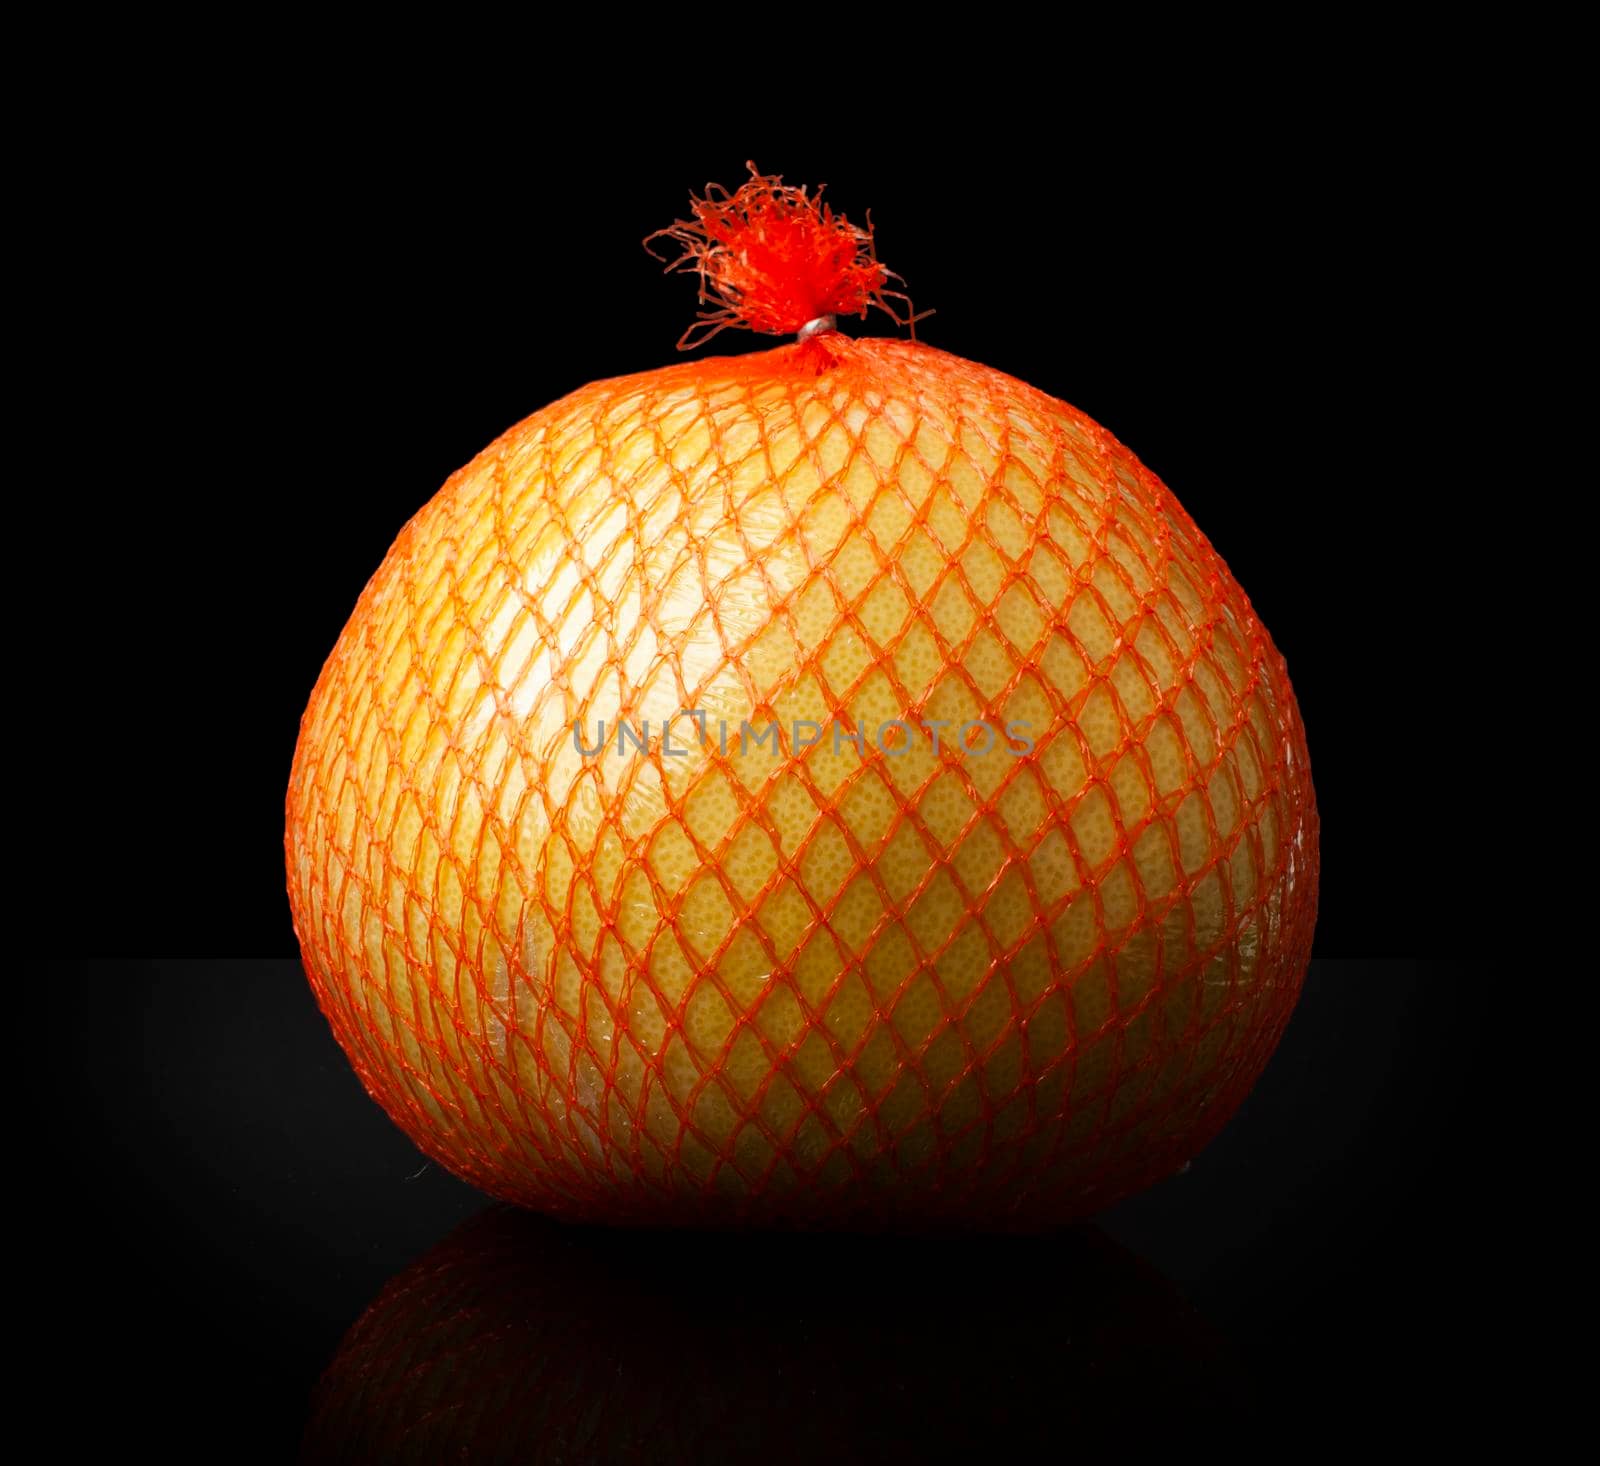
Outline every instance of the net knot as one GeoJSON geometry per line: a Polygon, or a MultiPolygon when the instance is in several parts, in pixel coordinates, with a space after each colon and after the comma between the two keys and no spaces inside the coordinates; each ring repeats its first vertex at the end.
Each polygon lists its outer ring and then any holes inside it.
{"type": "Polygon", "coordinates": [[[853,224],[805,188],[784,185],[779,175],[761,175],[751,161],[749,179],[735,192],[710,184],[702,197],[691,197],[691,216],[650,235],[643,243],[654,258],[665,259],[651,245],[664,238],[681,246],[681,253],[667,260],[667,272],[691,271],[699,275],[701,312],[677,345],[683,351],[702,344],[729,326],[806,339],[835,329],[838,315],[866,316],[870,307],[883,311],[914,334],[915,323],[933,312],[915,313],[908,295],[887,287],[900,278],[877,260],[870,213],[864,228],[853,224]]]}

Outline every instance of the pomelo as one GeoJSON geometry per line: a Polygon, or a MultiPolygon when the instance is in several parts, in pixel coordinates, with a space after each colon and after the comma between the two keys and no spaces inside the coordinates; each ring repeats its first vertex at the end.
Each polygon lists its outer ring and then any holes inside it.
{"type": "Polygon", "coordinates": [[[1179,1167],[1218,1130],[1259,1074],[1293,1007],[1309,953],[1316,901],[1317,821],[1302,725],[1282,659],[1225,565],[1160,480],[1084,414],[1006,375],[904,339],[847,339],[831,318],[871,303],[887,280],[866,235],[804,194],[759,177],[676,231],[728,318],[803,335],[764,354],[702,360],[586,386],[514,427],[456,474],[402,531],[337,642],[305,711],[288,794],[288,888],[308,974],[329,1021],[369,1090],[426,1153],[494,1195],[565,1216],[620,1222],[1038,1226],[1080,1215],[1179,1167]]]}

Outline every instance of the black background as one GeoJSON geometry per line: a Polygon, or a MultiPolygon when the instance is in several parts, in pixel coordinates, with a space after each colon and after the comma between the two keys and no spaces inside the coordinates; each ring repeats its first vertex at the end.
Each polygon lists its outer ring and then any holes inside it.
{"type": "MultiPolygon", "coordinates": [[[[1485,767],[1522,634],[1498,602],[1493,571],[1520,553],[1464,507],[1514,490],[1486,458],[1500,402],[1485,370],[1506,304],[1485,286],[1506,269],[1483,218],[1527,217],[1528,150],[1471,75],[1418,87],[1415,58],[1374,48],[1358,72],[1242,65],[1167,92],[1129,56],[1076,56],[1060,75],[1022,84],[860,86],[889,63],[854,61],[832,80],[698,81],[632,100],[618,79],[551,96],[545,75],[407,76],[352,94],[349,57],[247,79],[227,67],[138,82],[53,165],[29,227],[71,284],[65,321],[38,370],[69,385],[33,498],[56,512],[27,547],[71,572],[31,588],[40,690],[25,712],[50,760],[19,797],[41,879],[29,890],[24,952],[78,962],[25,976],[52,999],[55,1153],[50,1357],[98,1382],[105,1413],[73,1431],[205,1457],[281,1459],[293,1449],[316,1376],[378,1286],[484,1203],[421,1159],[360,1092],[296,971],[282,867],[282,801],[301,708],[355,599],[399,529],[451,472],[512,423],[588,380],[665,365],[695,306],[689,281],[662,277],[639,241],[683,213],[690,188],[739,181],[747,157],[875,221],[880,253],[931,317],[918,335],[1072,402],[1106,425],[1169,484],[1233,569],[1286,657],[1307,724],[1323,830],[1319,964],[1281,1051],[1239,1118],[1191,1172],[1114,1211],[1104,1226],[1201,1310],[1258,1403],[1232,1440],[1239,1455],[1342,1441],[1435,1447],[1480,1438],[1513,1336],[1501,1314],[1518,1253],[1506,1236],[1507,1089],[1492,1038],[1512,1011],[1502,985],[1522,949],[1513,905],[1484,896],[1483,827],[1508,796],[1485,767]]],[[[1124,1382],[1107,1392],[1113,1435],[1135,1452],[1151,1406],[1124,1382]]],[[[896,1266],[881,1243],[846,1278],[896,1266]]],[[[944,1261],[981,1270],[980,1241],[944,1261]]],[[[772,344],[725,334],[717,352],[772,344]]]]}

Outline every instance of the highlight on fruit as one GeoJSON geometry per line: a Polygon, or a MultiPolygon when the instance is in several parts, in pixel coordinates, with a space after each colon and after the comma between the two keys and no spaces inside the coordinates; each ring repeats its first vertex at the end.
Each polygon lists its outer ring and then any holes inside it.
{"type": "Polygon", "coordinates": [[[926,1229],[1046,1228],[1094,1211],[1181,1168],[1218,1133],[1261,1073],[1294,1007],[1309,956],[1317,903],[1318,823],[1304,730],[1284,661],[1227,566],[1167,487],[1103,426],[1035,387],[907,336],[847,336],[838,321],[879,307],[906,331],[919,318],[877,258],[875,237],[811,193],[753,169],[736,192],[708,189],[664,238],[701,287],[694,341],[735,325],[794,338],[752,355],[698,358],[581,387],[515,425],[457,472],[404,528],[360,598],[310,694],[289,779],[285,844],[290,903],[311,988],[366,1089],[427,1155],[496,1197],[560,1217],[639,1225],[926,1229]]]}

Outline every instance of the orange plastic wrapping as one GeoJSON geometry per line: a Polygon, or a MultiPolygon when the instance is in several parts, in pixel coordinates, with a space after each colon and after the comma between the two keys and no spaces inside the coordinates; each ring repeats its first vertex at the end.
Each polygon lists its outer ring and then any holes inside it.
{"type": "Polygon", "coordinates": [[[291,902],[311,984],[366,1087],[427,1154],[494,1195],[565,1216],[621,1222],[1030,1227],[1077,1216],[1172,1171],[1196,1153],[1231,1114],[1264,1065],[1298,995],[1316,914],[1317,823],[1303,731],[1284,664],[1227,568],[1156,476],[1094,421],[1020,382],[914,342],[822,335],[758,355],[695,362],[588,386],[518,424],[457,474],[406,527],[362,596],[311,696],[292,769],[286,842],[291,902]]]}

